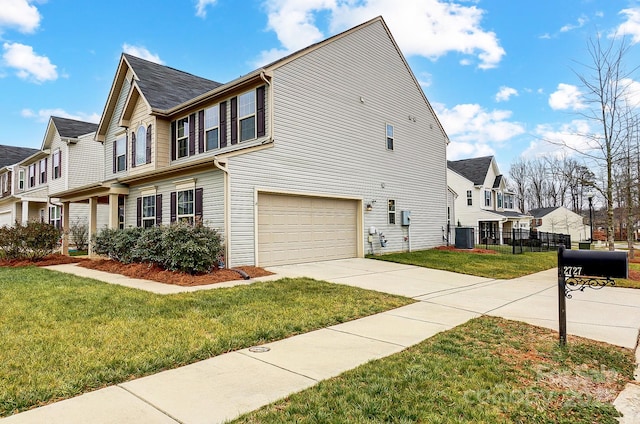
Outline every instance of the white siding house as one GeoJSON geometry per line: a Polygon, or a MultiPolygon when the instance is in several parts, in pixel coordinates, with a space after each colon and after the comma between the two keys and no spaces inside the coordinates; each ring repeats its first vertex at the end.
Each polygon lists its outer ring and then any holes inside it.
{"type": "Polygon", "coordinates": [[[65,193],[65,202],[109,200],[109,226],[165,225],[179,220],[200,221],[219,230],[224,239],[228,266],[255,265],[264,266],[340,258],[360,257],[371,250],[375,253],[429,248],[442,244],[447,222],[448,201],[446,152],[447,136],[382,18],[378,17],[227,83],[222,84],[123,54],[95,137],[104,153],[104,181],[99,185],[87,186],[65,193]],[[140,127],[146,130],[146,145],[140,141],[140,127]],[[148,155],[136,156],[143,147],[148,155]]]}
{"type": "Polygon", "coordinates": [[[528,214],[532,216],[531,228],[540,232],[544,232],[570,235],[572,242],[590,239],[590,226],[584,224],[584,219],[581,215],[577,214],[563,206],[542,208],[530,210],[528,214]]]}

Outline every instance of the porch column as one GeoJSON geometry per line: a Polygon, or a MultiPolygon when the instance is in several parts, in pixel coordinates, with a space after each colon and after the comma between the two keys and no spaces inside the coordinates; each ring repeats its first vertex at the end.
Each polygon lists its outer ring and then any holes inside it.
{"type": "Polygon", "coordinates": [[[29,201],[22,201],[22,210],[21,223],[22,225],[26,225],[29,219],[29,201]]]}
{"type": "MultiPolygon", "coordinates": [[[[97,209],[98,197],[90,197],[89,200],[89,240],[91,240],[95,237],[97,226],[97,209]]],[[[90,241],[88,249],[88,255],[91,257],[93,253],[92,243],[90,241]]]]}
{"type": "Polygon", "coordinates": [[[119,225],[118,218],[118,202],[119,194],[109,194],[109,214],[108,229],[117,229],[119,225]]]}
{"type": "Polygon", "coordinates": [[[64,255],[69,255],[69,232],[70,226],[69,228],[70,202],[63,202],[62,207],[62,231],[63,229],[62,238],[62,245],[61,249],[62,249],[61,253],[64,255]]]}
{"type": "Polygon", "coordinates": [[[499,244],[502,245],[504,244],[503,229],[503,222],[499,221],[501,222],[498,222],[499,240],[499,244]]]}

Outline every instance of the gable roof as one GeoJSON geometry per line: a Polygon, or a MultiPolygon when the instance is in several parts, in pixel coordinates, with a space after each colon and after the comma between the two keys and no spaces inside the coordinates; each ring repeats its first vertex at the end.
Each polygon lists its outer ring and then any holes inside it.
{"type": "Polygon", "coordinates": [[[52,116],[51,118],[60,136],[64,138],[76,138],[83,135],[89,134],[96,131],[98,126],[97,124],[88,122],[65,118],[52,116]]]}
{"type": "MultiPolygon", "coordinates": [[[[447,161],[448,168],[469,180],[475,185],[483,185],[490,166],[494,156],[486,156],[484,157],[466,159],[454,161],[447,161]]],[[[494,182],[494,188],[496,182],[499,184],[499,181],[494,182]]]]}
{"type": "Polygon", "coordinates": [[[21,161],[38,152],[39,150],[37,149],[21,147],[16,146],[0,145],[0,168],[15,164],[21,161]]]}
{"type": "Polygon", "coordinates": [[[535,218],[541,218],[558,209],[562,207],[561,206],[558,206],[554,207],[550,207],[540,208],[534,209],[529,211],[529,214],[533,216],[535,218]]]}

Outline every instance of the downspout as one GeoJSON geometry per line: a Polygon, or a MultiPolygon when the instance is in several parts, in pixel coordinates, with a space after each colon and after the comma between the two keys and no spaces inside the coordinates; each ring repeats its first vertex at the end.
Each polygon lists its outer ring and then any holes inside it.
{"type": "Polygon", "coordinates": [[[225,267],[229,268],[229,262],[231,247],[231,224],[230,219],[231,215],[230,176],[227,166],[228,166],[228,162],[224,164],[220,163],[217,157],[214,155],[213,162],[215,167],[223,171],[224,175],[223,183],[224,185],[224,221],[225,245],[225,267]]]}
{"type": "Polygon", "coordinates": [[[268,95],[269,117],[269,137],[267,142],[274,142],[274,122],[273,118],[274,114],[273,95],[273,91],[271,82],[267,79],[264,70],[260,74],[261,79],[269,86],[268,95]]]}

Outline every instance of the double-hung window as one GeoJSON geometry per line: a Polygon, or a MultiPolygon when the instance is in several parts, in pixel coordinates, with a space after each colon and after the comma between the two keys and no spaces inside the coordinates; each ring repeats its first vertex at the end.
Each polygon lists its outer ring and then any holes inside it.
{"type": "Polygon", "coordinates": [[[18,182],[18,189],[20,190],[24,190],[25,186],[25,171],[22,169],[20,169],[18,175],[19,175],[18,182]]]}
{"type": "Polygon", "coordinates": [[[46,183],[46,178],[47,162],[46,157],[45,159],[41,159],[39,163],[39,183],[42,184],[46,183]]]}
{"type": "Polygon", "coordinates": [[[396,205],[395,200],[388,200],[388,223],[391,224],[395,224],[396,222],[396,205]]]}
{"type": "Polygon", "coordinates": [[[146,158],[146,128],[141,125],[138,129],[136,133],[135,148],[136,148],[135,155],[135,166],[141,165],[146,163],[146,158]]]}
{"type": "Polygon", "coordinates": [[[188,223],[193,224],[195,215],[194,210],[194,189],[189,189],[187,190],[182,190],[177,192],[177,218],[178,222],[184,222],[188,223]]]}
{"type": "Polygon", "coordinates": [[[115,151],[116,159],[116,172],[120,172],[126,170],[126,136],[122,136],[116,139],[116,147],[115,151]]]}
{"type": "Polygon", "coordinates": [[[49,223],[59,229],[61,228],[61,206],[56,206],[54,205],[49,207],[49,223]]]}
{"type": "Polygon", "coordinates": [[[394,129],[393,125],[389,124],[386,124],[386,146],[387,150],[394,150],[394,129]]]}
{"type": "Polygon", "coordinates": [[[52,179],[57,179],[61,177],[61,166],[60,168],[61,155],[60,150],[58,150],[53,153],[52,160],[52,175],[52,179]]]}
{"type": "Polygon", "coordinates": [[[485,203],[484,201],[485,207],[490,207],[491,205],[491,191],[487,190],[486,189],[484,193],[485,195],[485,203]]]}
{"type": "Polygon", "coordinates": [[[467,204],[468,206],[472,206],[473,205],[472,190],[467,190],[467,204]]]}
{"type": "Polygon", "coordinates": [[[150,196],[144,196],[142,199],[142,228],[149,228],[155,226],[156,222],[156,198],[155,194],[150,196]]]}
{"type": "Polygon", "coordinates": [[[503,194],[500,192],[498,192],[497,195],[497,207],[499,208],[503,208],[503,194]]]}
{"type": "Polygon", "coordinates": [[[8,192],[8,173],[4,173],[0,178],[1,187],[0,194],[7,192],[8,192]]]}
{"type": "Polygon", "coordinates": [[[35,169],[36,165],[34,164],[30,165],[29,166],[29,187],[34,187],[36,182],[35,177],[35,169]]]}
{"type": "Polygon", "coordinates": [[[256,94],[255,90],[252,90],[243,94],[238,97],[238,115],[240,138],[240,142],[256,138],[256,94]]]}
{"type": "Polygon", "coordinates": [[[219,135],[220,120],[219,105],[215,105],[215,106],[205,109],[204,113],[205,115],[205,131],[206,149],[207,151],[217,149],[219,148],[219,135]]]}
{"type": "Polygon", "coordinates": [[[185,117],[177,121],[176,130],[176,145],[177,153],[176,157],[179,158],[185,157],[189,155],[189,118],[185,117]]]}

